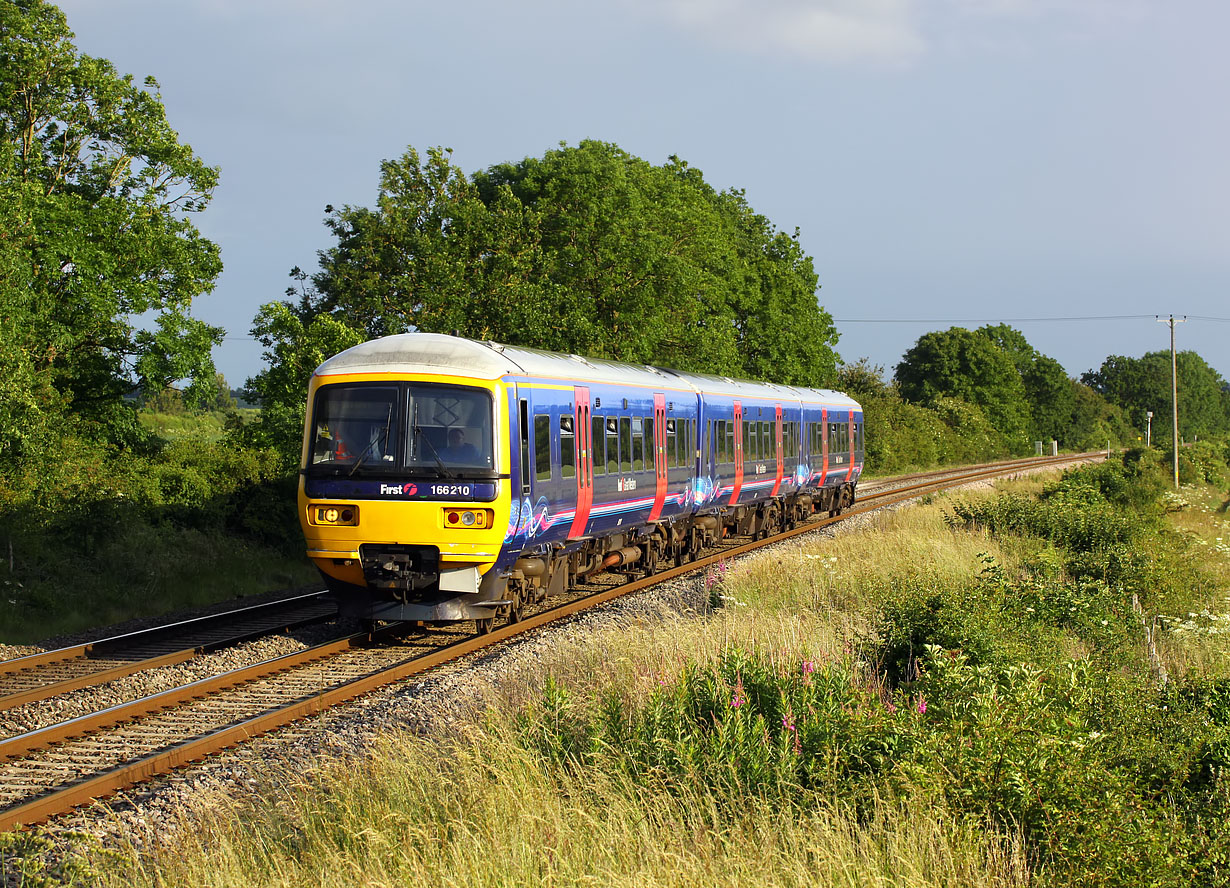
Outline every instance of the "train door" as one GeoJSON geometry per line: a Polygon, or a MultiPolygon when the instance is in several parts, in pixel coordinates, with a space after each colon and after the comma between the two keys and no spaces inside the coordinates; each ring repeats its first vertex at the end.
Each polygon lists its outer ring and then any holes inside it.
{"type": "Polygon", "coordinates": [[[778,403],[775,407],[774,435],[776,464],[775,481],[771,494],[775,498],[779,493],[784,473],[784,464],[782,406],[778,403]]]}
{"type": "Polygon", "coordinates": [[[655,482],[655,497],[649,518],[651,522],[658,520],[662,510],[668,485],[666,450],[666,438],[665,395],[661,393],[654,393],[654,421],[653,425],[655,482]]]}
{"type": "Polygon", "coordinates": [[[848,441],[847,446],[849,468],[846,475],[846,482],[849,482],[853,475],[855,464],[855,426],[854,413],[852,410],[848,413],[847,436],[848,441]]]}
{"type": "Polygon", "coordinates": [[[577,484],[575,516],[568,535],[569,540],[584,537],[593,499],[593,461],[590,396],[588,387],[578,386],[574,388],[574,406],[576,449],[576,478],[577,484]]]}
{"type": "Polygon", "coordinates": [[[826,483],[829,464],[829,449],[828,438],[829,440],[827,417],[827,408],[823,407],[821,411],[821,487],[826,483]]]}
{"type": "Polygon", "coordinates": [[[730,502],[732,505],[737,503],[743,480],[744,460],[742,422],[742,411],[741,402],[736,400],[733,406],[733,439],[735,474],[733,491],[730,502]]]}

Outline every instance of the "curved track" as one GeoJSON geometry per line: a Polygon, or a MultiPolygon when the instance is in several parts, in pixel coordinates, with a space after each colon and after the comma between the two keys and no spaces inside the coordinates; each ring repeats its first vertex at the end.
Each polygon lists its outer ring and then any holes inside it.
{"type": "MultiPolygon", "coordinates": [[[[573,590],[572,598],[480,636],[470,635],[467,624],[402,638],[395,636],[407,627],[389,626],[374,634],[347,637],[2,741],[0,750],[0,830],[35,823],[351,699],[375,689],[656,584],[860,514],[951,487],[1022,470],[1081,461],[1101,454],[1027,460],[924,475],[922,481],[866,493],[846,515],[820,518],[760,541],[733,540],[697,560],[639,579],[612,578],[614,586],[573,590]]],[[[889,479],[881,484],[907,482],[908,477],[889,479]]]]}

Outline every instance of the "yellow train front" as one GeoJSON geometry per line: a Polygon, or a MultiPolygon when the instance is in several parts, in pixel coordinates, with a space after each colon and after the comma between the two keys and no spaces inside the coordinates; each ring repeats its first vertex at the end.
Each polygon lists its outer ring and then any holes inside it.
{"type": "Polygon", "coordinates": [[[408,334],[369,342],[342,353],[320,365],[310,382],[299,488],[299,513],[309,552],[346,615],[368,620],[478,621],[480,630],[489,629],[503,603],[504,588],[493,569],[499,559],[511,511],[508,397],[502,378],[513,368],[494,350],[451,337],[408,334]]]}

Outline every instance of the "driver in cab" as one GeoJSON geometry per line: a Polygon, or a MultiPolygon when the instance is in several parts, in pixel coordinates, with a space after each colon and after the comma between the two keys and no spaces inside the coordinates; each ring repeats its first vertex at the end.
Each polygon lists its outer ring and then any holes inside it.
{"type": "Polygon", "coordinates": [[[463,464],[474,465],[479,463],[481,458],[476,446],[465,441],[464,429],[457,427],[452,427],[447,434],[447,445],[440,452],[440,458],[452,464],[463,464]]]}

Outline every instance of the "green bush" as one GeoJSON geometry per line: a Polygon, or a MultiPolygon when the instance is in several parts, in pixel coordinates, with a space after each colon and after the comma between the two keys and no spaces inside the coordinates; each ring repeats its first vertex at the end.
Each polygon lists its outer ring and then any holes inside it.
{"type": "Polygon", "coordinates": [[[634,785],[700,787],[733,811],[747,798],[772,798],[786,809],[836,803],[864,810],[873,798],[938,799],[972,819],[1022,831],[1043,884],[1116,886],[1216,884],[1230,876],[1225,860],[1230,841],[1225,720],[1229,696],[1224,686],[1187,682],[1163,691],[1081,661],[1066,662],[1052,671],[1004,663],[976,665],[967,654],[931,646],[923,654],[919,681],[892,693],[855,662],[819,662],[732,650],[710,665],[689,664],[677,680],[663,683],[638,705],[616,696],[589,702],[573,701],[561,685],[549,682],[541,702],[522,711],[517,722],[522,743],[551,767],[625,774],[634,785]]]}

